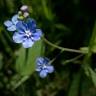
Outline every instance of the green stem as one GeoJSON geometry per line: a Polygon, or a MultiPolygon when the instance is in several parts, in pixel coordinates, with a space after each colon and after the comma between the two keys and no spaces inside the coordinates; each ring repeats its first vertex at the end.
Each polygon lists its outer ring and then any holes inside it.
{"type": "Polygon", "coordinates": [[[71,49],[62,47],[54,44],[49,41],[45,38],[43,36],[43,40],[49,45],[63,51],[71,52],[80,53],[84,54],[85,53],[79,50],[71,49]]]}
{"type": "Polygon", "coordinates": [[[65,61],[64,64],[64,65],[68,63],[73,62],[82,57],[84,55],[82,54],[80,55],[75,57],[71,59],[65,61]]]}
{"type": "Polygon", "coordinates": [[[61,50],[59,54],[54,57],[49,63],[50,64],[52,64],[57,58],[63,51],[61,50]]]}
{"type": "Polygon", "coordinates": [[[25,77],[21,77],[23,78],[13,86],[13,90],[15,90],[17,88],[29,78],[31,76],[23,76],[25,77]]]}

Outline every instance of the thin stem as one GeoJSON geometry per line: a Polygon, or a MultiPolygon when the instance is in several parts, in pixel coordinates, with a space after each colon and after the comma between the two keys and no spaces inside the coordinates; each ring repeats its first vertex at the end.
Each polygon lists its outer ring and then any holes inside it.
{"type": "Polygon", "coordinates": [[[63,51],[72,52],[79,53],[83,53],[83,54],[85,53],[79,50],[71,49],[62,47],[54,44],[49,41],[45,38],[43,36],[43,40],[49,45],[63,51]]]}
{"type": "Polygon", "coordinates": [[[13,86],[13,90],[15,90],[17,88],[29,78],[31,76],[23,76],[25,77],[21,77],[23,78],[13,86]]]}
{"type": "Polygon", "coordinates": [[[64,65],[68,63],[73,62],[82,57],[84,55],[82,54],[80,55],[75,57],[71,59],[65,61],[64,64],[64,65]]]}
{"type": "Polygon", "coordinates": [[[50,64],[54,62],[57,58],[63,51],[62,49],[59,54],[54,57],[49,63],[50,64]]]}

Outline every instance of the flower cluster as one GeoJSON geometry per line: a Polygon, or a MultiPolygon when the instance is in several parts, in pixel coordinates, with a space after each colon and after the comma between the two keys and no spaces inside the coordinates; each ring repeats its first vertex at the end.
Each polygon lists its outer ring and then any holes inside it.
{"type": "MultiPolygon", "coordinates": [[[[7,28],[8,31],[12,31],[14,32],[13,35],[13,41],[16,43],[20,43],[22,44],[24,48],[28,48],[32,47],[33,44],[37,41],[41,39],[42,33],[41,29],[38,29],[36,25],[36,21],[33,19],[29,17],[28,6],[24,5],[20,8],[20,12],[19,10],[18,14],[14,15],[11,20],[8,20],[4,22],[4,24],[7,28]]],[[[36,67],[36,71],[39,72],[40,77],[42,78],[46,77],[48,73],[52,73],[54,71],[54,67],[51,65],[49,63],[50,60],[48,58],[44,58],[40,57],[38,59],[37,57],[36,64],[37,64],[36,67]]]]}
{"type": "Polygon", "coordinates": [[[37,64],[36,67],[36,71],[39,72],[39,76],[42,78],[44,78],[49,74],[47,73],[52,73],[54,71],[54,67],[51,65],[50,64],[50,60],[49,59],[45,57],[43,58],[44,57],[39,57],[38,59],[37,57],[36,64],[37,64]]]}
{"type": "Polygon", "coordinates": [[[7,28],[8,31],[15,31],[13,35],[13,41],[16,43],[22,43],[22,44],[24,48],[28,48],[32,47],[32,46],[35,42],[36,41],[40,40],[41,36],[42,36],[42,32],[41,29],[39,29],[37,28],[35,20],[29,17],[28,13],[27,6],[25,6],[25,5],[21,7],[21,11],[17,12],[19,13],[15,15],[12,17],[12,20],[8,20],[4,22],[4,24],[7,28]]]}

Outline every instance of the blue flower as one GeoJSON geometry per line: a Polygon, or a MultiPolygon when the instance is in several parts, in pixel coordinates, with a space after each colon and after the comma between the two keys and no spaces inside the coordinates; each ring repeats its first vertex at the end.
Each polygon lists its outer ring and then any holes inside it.
{"type": "Polygon", "coordinates": [[[52,73],[54,71],[54,67],[51,65],[50,64],[50,60],[48,58],[44,57],[45,58],[40,57],[38,59],[37,57],[36,64],[37,64],[36,67],[36,71],[40,73],[39,74],[41,78],[45,78],[48,74],[48,73],[52,73]]]}
{"type": "Polygon", "coordinates": [[[40,39],[42,35],[42,31],[40,29],[36,29],[36,23],[33,19],[29,18],[28,17],[27,21],[18,21],[18,23],[16,25],[17,33],[16,31],[13,35],[13,39],[15,43],[22,43],[23,47],[26,48],[32,47],[32,45],[33,45],[35,41],[40,40],[40,39]]]}
{"type": "Polygon", "coordinates": [[[16,25],[18,21],[18,15],[14,15],[11,20],[8,20],[4,22],[4,24],[7,28],[8,31],[16,31],[16,25]]]}

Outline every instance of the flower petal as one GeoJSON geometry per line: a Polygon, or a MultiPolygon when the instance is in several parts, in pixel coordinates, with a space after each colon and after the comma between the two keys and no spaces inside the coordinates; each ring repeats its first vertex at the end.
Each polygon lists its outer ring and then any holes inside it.
{"type": "Polygon", "coordinates": [[[16,31],[16,26],[14,25],[11,26],[6,29],[9,31],[16,31]]]}
{"type": "Polygon", "coordinates": [[[33,46],[32,45],[35,43],[29,38],[25,38],[27,39],[22,42],[24,43],[22,43],[24,48],[28,48],[33,46]]]}
{"type": "Polygon", "coordinates": [[[22,34],[20,34],[17,32],[15,32],[13,36],[13,39],[15,43],[22,43],[23,42],[23,38],[24,38],[22,34]]]}
{"type": "Polygon", "coordinates": [[[40,57],[38,57],[36,61],[37,66],[38,65],[42,65],[44,61],[44,58],[40,57]]]}
{"type": "Polygon", "coordinates": [[[45,78],[47,75],[48,74],[46,70],[42,70],[39,74],[41,78],[45,78]]]}
{"type": "Polygon", "coordinates": [[[50,65],[51,66],[47,66],[48,73],[52,73],[54,71],[54,67],[50,65]]]}
{"type": "Polygon", "coordinates": [[[18,21],[18,15],[14,15],[12,18],[13,25],[14,23],[16,25],[18,21]]]}
{"type": "Polygon", "coordinates": [[[29,28],[31,32],[35,27],[36,29],[36,21],[34,19],[28,18],[28,20],[26,21],[28,28],[28,30],[29,28]]]}
{"type": "Polygon", "coordinates": [[[18,21],[16,25],[16,27],[18,31],[22,31],[25,32],[26,28],[26,24],[22,21],[18,21]]]}
{"type": "Polygon", "coordinates": [[[39,66],[37,65],[35,70],[38,72],[42,71],[41,70],[41,66],[39,66]]]}
{"type": "Polygon", "coordinates": [[[42,31],[40,29],[36,29],[36,33],[33,33],[33,35],[32,39],[35,41],[40,40],[40,39],[42,35],[42,31]]]}
{"type": "Polygon", "coordinates": [[[8,20],[4,22],[4,25],[7,27],[9,27],[13,25],[11,21],[9,20],[8,20]]]}
{"type": "Polygon", "coordinates": [[[46,57],[44,57],[44,62],[42,62],[48,66],[49,64],[50,59],[49,59],[46,57]]]}

